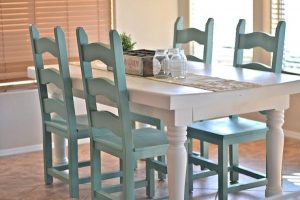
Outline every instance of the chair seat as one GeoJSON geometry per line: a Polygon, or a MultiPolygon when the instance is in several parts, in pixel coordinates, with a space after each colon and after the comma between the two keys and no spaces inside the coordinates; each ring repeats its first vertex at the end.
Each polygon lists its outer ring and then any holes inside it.
{"type": "MultiPolygon", "coordinates": [[[[77,117],[76,115],[77,126],[77,130],[78,138],[87,138],[90,136],[88,124],[88,120],[87,115],[78,115],[77,117]]],[[[53,117],[55,118],[50,121],[46,121],[45,123],[48,131],[55,129],[63,133],[64,133],[65,137],[67,137],[67,130],[68,130],[67,126],[66,121],[59,117],[53,117]]]]}
{"type": "Polygon", "coordinates": [[[249,136],[261,135],[262,139],[268,129],[265,123],[260,122],[240,117],[232,117],[234,118],[226,117],[223,118],[208,120],[206,120],[194,123],[188,127],[188,137],[203,139],[212,142],[211,139],[231,139],[235,138],[239,139],[239,142],[242,142],[244,135],[247,141],[249,141],[248,135],[249,136]]]}
{"type": "MultiPolygon", "coordinates": [[[[153,155],[154,153],[156,157],[157,155],[158,157],[156,149],[157,150],[166,152],[168,145],[166,134],[159,130],[151,128],[143,128],[139,129],[132,130],[133,134],[134,152],[148,151],[153,148],[153,155]],[[164,150],[161,149],[166,149],[164,150]]],[[[107,129],[106,130],[106,131],[99,132],[95,134],[94,135],[94,141],[98,143],[100,143],[104,146],[109,146],[114,147],[120,151],[122,151],[122,142],[121,138],[116,135],[112,132],[107,129]]],[[[164,154],[163,152],[162,155],[164,154]]]]}

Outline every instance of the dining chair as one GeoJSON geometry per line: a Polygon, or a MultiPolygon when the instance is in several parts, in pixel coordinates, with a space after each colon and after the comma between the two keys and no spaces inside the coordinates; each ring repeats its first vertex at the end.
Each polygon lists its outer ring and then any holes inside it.
{"type": "MultiPolygon", "coordinates": [[[[213,40],[214,18],[209,18],[206,23],[204,31],[194,28],[188,28],[184,29],[184,21],[182,16],[181,16],[177,18],[177,19],[174,26],[174,32],[173,47],[176,48],[181,48],[182,44],[188,43],[194,41],[200,45],[203,46],[203,53],[202,58],[199,58],[193,55],[186,55],[187,59],[187,60],[192,61],[201,62],[205,64],[211,64],[212,60],[213,42],[213,40]]],[[[208,144],[202,141],[200,141],[200,152],[199,152],[203,157],[208,158],[208,144]]],[[[189,142],[191,146],[192,144],[192,140],[189,142]]],[[[200,168],[203,169],[203,167],[200,168]]]]}
{"type": "Polygon", "coordinates": [[[114,30],[110,31],[110,48],[100,43],[88,43],[88,38],[86,33],[82,27],[76,30],[84,91],[89,125],[91,129],[91,181],[92,199],[116,199],[117,197],[111,193],[122,191],[121,199],[131,200],[135,198],[134,188],[146,187],[146,193],[149,198],[154,197],[154,167],[150,164],[154,157],[165,155],[168,144],[166,136],[164,132],[160,130],[152,128],[131,129],[131,114],[129,108],[129,98],[126,84],[124,63],[122,46],[119,34],[114,30]],[[102,151],[121,159],[122,179],[118,185],[108,186],[103,186],[101,171],[101,155],[102,151]],[[92,60],[99,60],[108,66],[113,67],[113,80],[103,77],[94,75],[91,66],[92,60]],[[146,178],[137,182],[134,181],[134,165],[135,161],[141,159],[146,159],[146,178]],[[107,110],[98,110],[96,106],[96,97],[100,96],[111,101],[117,107],[117,115],[114,114],[107,110]]]}
{"type": "MultiPolygon", "coordinates": [[[[188,148],[188,176],[189,190],[193,191],[193,180],[214,175],[218,175],[218,193],[219,199],[228,199],[228,192],[233,192],[266,185],[267,181],[266,175],[262,173],[244,167],[239,164],[238,147],[238,143],[248,142],[263,139],[265,139],[268,128],[265,123],[240,117],[236,115],[232,116],[197,122],[190,125],[187,129],[187,136],[188,140],[195,139],[214,144],[218,146],[218,162],[216,163],[200,154],[194,153],[190,144],[188,148]],[[253,178],[253,180],[246,183],[239,183],[239,173],[253,178]],[[193,165],[200,165],[204,170],[194,173],[193,170],[193,165]],[[228,184],[228,172],[230,172],[230,184],[228,184]]],[[[277,26],[275,36],[270,35],[262,32],[245,33],[245,20],[240,19],[236,29],[236,38],[234,60],[234,66],[257,70],[268,71],[275,73],[281,73],[283,52],[284,45],[285,25],[284,21],[279,22],[277,26]],[[242,58],[243,54],[242,49],[254,48],[255,47],[260,47],[271,53],[273,57],[271,67],[260,63],[242,64],[242,58]]]]}
{"type": "Polygon", "coordinates": [[[89,137],[89,129],[86,115],[82,115],[76,116],[75,114],[72,90],[72,85],[69,72],[68,59],[64,34],[60,27],[55,27],[54,32],[55,38],[44,37],[40,37],[37,29],[35,25],[30,25],[29,29],[30,31],[32,49],[34,61],[41,110],[43,134],[43,148],[44,168],[45,184],[53,184],[53,177],[60,179],[60,180],[69,184],[70,197],[79,197],[79,184],[89,182],[91,177],[83,177],[79,178],[78,171],[78,167],[90,166],[90,161],[82,161],[78,163],[78,139],[87,138],[89,137]],[[52,134],[68,139],[68,164],[54,165],[52,159],[52,134]],[[43,53],[49,53],[57,59],[59,70],[50,67],[45,69],[43,58],[43,53]],[[60,95],[50,95],[48,89],[49,85],[54,85],[60,91],[60,95]]]}
{"type": "Polygon", "coordinates": [[[281,73],[284,47],[285,31],[286,24],[285,21],[279,21],[276,28],[275,37],[263,32],[259,32],[245,33],[245,23],[246,23],[244,19],[240,19],[237,26],[236,32],[236,36],[234,52],[234,59],[233,64],[235,67],[239,67],[257,70],[274,72],[275,73],[281,73]],[[264,49],[268,52],[272,53],[272,58],[271,67],[264,64],[256,62],[243,63],[243,54],[245,49],[250,49],[255,47],[260,47],[264,49]]]}
{"type": "MultiPolygon", "coordinates": [[[[53,183],[53,177],[69,184],[69,192],[71,197],[78,198],[79,196],[79,184],[90,182],[90,175],[79,177],[79,169],[78,168],[90,166],[90,160],[86,160],[78,162],[78,140],[80,139],[89,138],[90,134],[87,115],[75,115],[75,111],[73,99],[72,86],[69,70],[68,57],[66,47],[65,37],[62,29],[59,27],[54,28],[54,32],[55,38],[45,37],[40,37],[38,29],[35,25],[30,25],[29,29],[30,33],[33,56],[41,111],[43,136],[44,179],[47,185],[53,183]],[[67,139],[68,143],[68,163],[64,164],[54,164],[52,158],[52,134],[67,139]],[[43,57],[45,53],[50,53],[57,61],[59,69],[52,66],[45,67],[43,57]],[[55,88],[56,94],[52,94],[50,90],[55,88]]],[[[118,171],[108,173],[102,173],[106,180],[107,178],[118,177],[122,174],[118,171]]]]}
{"type": "Polygon", "coordinates": [[[200,30],[195,28],[188,28],[184,29],[183,26],[183,17],[181,16],[177,18],[177,19],[174,26],[174,32],[173,47],[176,48],[181,48],[181,45],[187,43],[194,41],[200,45],[203,46],[203,54],[202,58],[199,58],[193,55],[186,55],[187,59],[187,60],[192,61],[202,62],[206,64],[211,64],[212,60],[213,38],[213,34],[214,20],[213,18],[209,18],[206,23],[205,30],[203,31],[200,30]]]}

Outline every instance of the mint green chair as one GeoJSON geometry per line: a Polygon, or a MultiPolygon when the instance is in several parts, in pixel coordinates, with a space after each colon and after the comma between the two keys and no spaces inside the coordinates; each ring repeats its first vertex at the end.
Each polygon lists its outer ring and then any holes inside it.
{"type": "MultiPolygon", "coordinates": [[[[184,22],[182,16],[178,17],[175,23],[174,28],[174,32],[173,47],[176,48],[181,48],[182,44],[188,43],[194,41],[203,46],[203,53],[202,58],[199,58],[193,55],[186,55],[187,59],[191,61],[201,62],[205,64],[211,64],[212,60],[213,42],[213,40],[214,18],[209,18],[206,23],[204,31],[194,28],[188,28],[184,29],[183,26],[184,22]]],[[[200,153],[203,157],[208,158],[208,144],[202,141],[200,143],[200,153]]],[[[190,142],[190,145],[192,145],[192,142],[190,142]]],[[[203,169],[203,167],[200,168],[203,169]]]]}
{"type": "Polygon", "coordinates": [[[275,36],[272,36],[266,33],[261,32],[245,33],[245,19],[240,19],[237,26],[236,33],[236,37],[234,53],[234,57],[233,66],[257,70],[266,71],[277,73],[281,73],[282,69],[282,64],[284,47],[285,31],[286,24],[285,21],[280,21],[277,26],[275,36]],[[272,53],[272,62],[271,67],[261,63],[243,63],[243,53],[245,49],[250,49],[256,47],[260,47],[264,49],[268,52],[272,53]]]}
{"type": "Polygon", "coordinates": [[[78,139],[87,138],[89,137],[89,129],[86,116],[82,115],[78,116],[75,115],[71,81],[69,72],[68,59],[64,34],[61,28],[57,27],[54,29],[55,39],[44,37],[40,38],[37,28],[33,24],[29,28],[30,32],[33,55],[35,67],[37,83],[39,94],[42,120],[43,134],[43,146],[44,168],[45,184],[53,184],[53,177],[60,179],[60,180],[69,184],[70,197],[79,197],[79,184],[89,182],[91,177],[79,177],[78,172],[78,167],[90,166],[90,161],[83,161],[78,163],[78,139]],[[57,166],[53,165],[52,156],[52,133],[55,134],[68,140],[68,157],[69,163],[57,166]],[[52,68],[44,68],[43,54],[47,52],[49,53],[57,59],[59,67],[59,70],[52,68]],[[49,95],[49,92],[47,87],[50,83],[54,85],[61,91],[61,98],[49,95]],[[68,173],[64,171],[68,169],[68,173]]]}
{"type": "MultiPolygon", "coordinates": [[[[260,122],[243,118],[235,115],[228,117],[210,120],[205,120],[191,124],[187,129],[187,136],[189,140],[195,139],[214,144],[218,146],[218,162],[216,163],[201,155],[194,153],[191,146],[188,147],[188,176],[189,190],[193,191],[193,180],[206,177],[213,175],[218,175],[218,191],[219,199],[228,199],[228,192],[233,192],[266,185],[267,181],[266,175],[243,167],[239,164],[238,151],[238,143],[247,142],[263,139],[265,139],[266,133],[268,129],[265,123],[260,122]],[[253,178],[253,181],[246,183],[239,183],[239,173],[253,178]],[[199,165],[205,170],[195,173],[193,172],[193,165],[199,165]],[[228,171],[230,174],[230,184],[228,184],[228,171]]],[[[234,66],[277,73],[281,73],[284,43],[285,22],[279,22],[277,26],[275,36],[260,32],[257,32],[245,34],[245,20],[241,19],[238,24],[236,31],[236,41],[234,59],[234,66]],[[270,68],[260,63],[242,64],[243,49],[255,48],[253,47],[260,47],[273,54],[272,64],[270,68]]]]}
{"type": "Polygon", "coordinates": [[[130,115],[128,93],[126,84],[122,45],[119,34],[115,30],[110,31],[110,49],[100,43],[88,43],[88,38],[83,28],[77,28],[77,36],[83,82],[89,125],[91,129],[91,177],[92,199],[117,199],[112,193],[121,191],[122,195],[121,199],[131,200],[135,198],[134,188],[146,187],[147,197],[154,197],[154,169],[151,164],[154,157],[166,155],[168,143],[165,133],[159,130],[151,128],[132,129],[131,124],[132,115],[130,115]],[[101,174],[101,152],[105,152],[121,159],[121,163],[122,175],[121,184],[105,187],[102,182],[103,178],[101,174]],[[99,60],[112,67],[114,80],[110,80],[104,77],[94,77],[91,66],[92,60],[99,60]],[[118,116],[106,110],[97,110],[96,101],[96,96],[103,96],[114,103],[118,111],[118,116]],[[146,179],[136,182],[134,180],[134,165],[135,161],[141,159],[146,159],[146,179]]]}
{"type": "MultiPolygon", "coordinates": [[[[72,88],[72,83],[70,77],[67,52],[64,33],[60,27],[55,27],[54,32],[55,38],[40,37],[37,29],[33,24],[29,28],[31,39],[32,48],[39,96],[42,120],[43,136],[44,179],[46,184],[53,184],[53,177],[69,184],[69,192],[71,197],[78,198],[79,196],[79,184],[90,182],[90,176],[79,177],[78,172],[78,168],[90,166],[90,161],[88,160],[78,162],[78,139],[89,138],[90,132],[87,115],[75,116],[72,88]],[[54,165],[52,158],[52,134],[65,138],[68,142],[68,163],[66,164],[54,165]],[[43,53],[50,53],[57,61],[60,70],[50,67],[45,68],[43,60],[43,53]],[[48,87],[50,85],[56,85],[59,95],[53,95],[49,94],[48,87]]],[[[105,179],[116,177],[118,177],[122,174],[118,170],[117,172],[103,173],[105,179]]]]}
{"type": "Polygon", "coordinates": [[[174,32],[173,47],[176,48],[181,48],[181,45],[189,42],[194,41],[203,46],[203,57],[199,58],[193,55],[186,55],[187,59],[190,61],[202,62],[206,64],[211,64],[212,60],[213,39],[213,35],[214,19],[210,18],[208,19],[206,23],[205,30],[203,31],[200,30],[195,28],[188,28],[184,29],[183,26],[183,17],[178,17],[175,23],[174,28],[174,32]]]}

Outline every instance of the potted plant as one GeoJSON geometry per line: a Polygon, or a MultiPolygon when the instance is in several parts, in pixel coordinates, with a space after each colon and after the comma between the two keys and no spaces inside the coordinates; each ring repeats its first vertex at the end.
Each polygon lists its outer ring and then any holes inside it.
{"type": "Polygon", "coordinates": [[[133,42],[130,34],[127,34],[124,32],[120,35],[122,43],[123,51],[126,51],[133,50],[134,46],[135,46],[136,42],[133,42]]]}

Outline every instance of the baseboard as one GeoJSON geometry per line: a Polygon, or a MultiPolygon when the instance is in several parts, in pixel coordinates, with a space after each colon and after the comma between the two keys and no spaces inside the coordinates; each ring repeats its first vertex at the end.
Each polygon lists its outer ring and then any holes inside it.
{"type": "MultiPolygon", "coordinates": [[[[43,147],[42,144],[37,144],[39,145],[33,145],[20,147],[7,149],[0,150],[0,157],[3,156],[15,155],[19,154],[32,152],[37,151],[41,151],[43,147]]],[[[84,138],[86,139],[80,139],[78,142],[78,144],[85,144],[90,142],[90,139],[88,138],[84,138]]]]}
{"type": "Polygon", "coordinates": [[[284,130],[284,135],[287,137],[300,140],[300,133],[295,131],[288,130],[284,130]]]}
{"type": "Polygon", "coordinates": [[[37,144],[39,145],[33,145],[20,147],[7,149],[0,150],[0,157],[2,156],[6,156],[19,154],[31,152],[38,151],[42,150],[43,147],[42,144],[37,144]]]}

